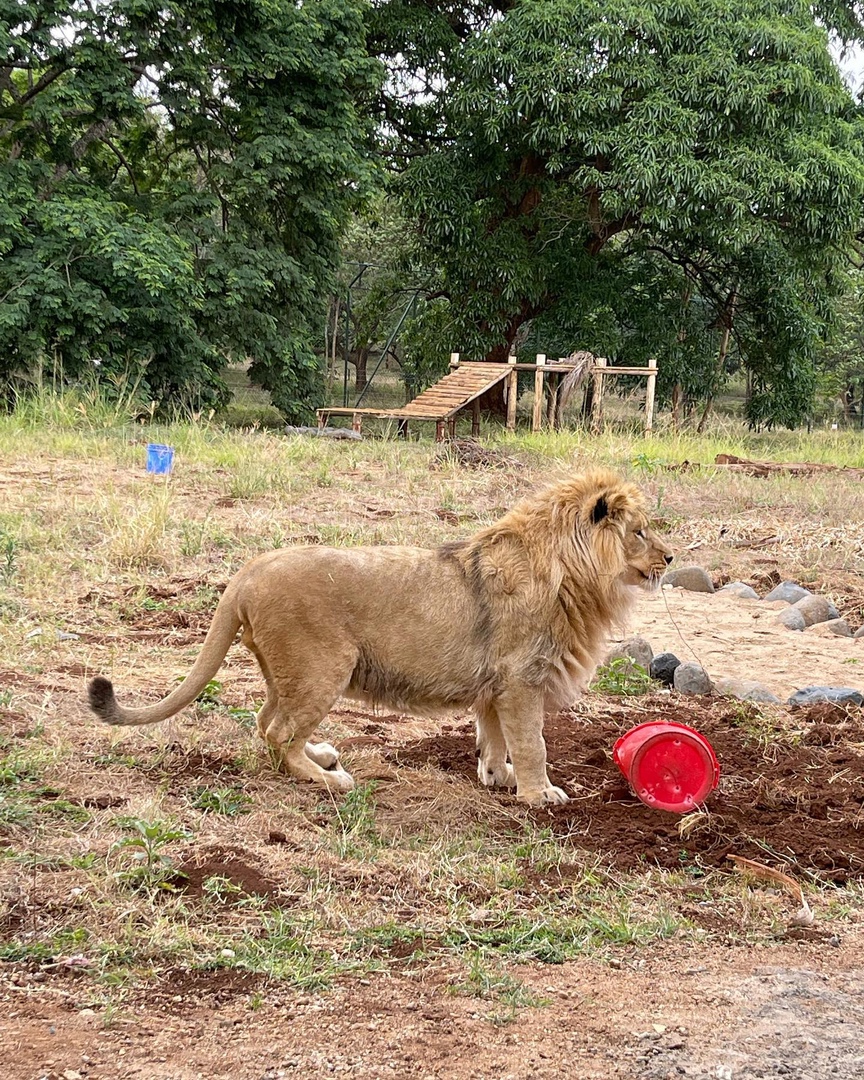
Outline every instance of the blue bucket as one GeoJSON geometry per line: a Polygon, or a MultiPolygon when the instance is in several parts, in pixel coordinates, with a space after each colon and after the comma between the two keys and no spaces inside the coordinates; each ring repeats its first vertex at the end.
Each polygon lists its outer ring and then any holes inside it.
{"type": "Polygon", "coordinates": [[[167,474],[171,473],[173,466],[174,448],[172,447],[160,444],[147,444],[147,457],[146,468],[148,473],[161,474],[167,474]]]}

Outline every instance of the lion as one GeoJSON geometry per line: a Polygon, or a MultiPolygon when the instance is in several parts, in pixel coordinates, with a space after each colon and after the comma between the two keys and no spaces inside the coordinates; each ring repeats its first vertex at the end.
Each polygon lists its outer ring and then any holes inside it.
{"type": "Polygon", "coordinates": [[[564,803],[568,796],[548,779],[543,716],[571,704],[588,683],[606,649],[609,630],[621,624],[639,588],[655,589],[673,555],[650,529],[641,491],[609,471],[596,471],[559,481],[524,499],[499,520],[469,538],[429,549],[394,546],[337,549],[317,546],[278,549],[254,558],[230,580],[219,602],[199,656],[184,681],[159,703],[135,709],[118,705],[111,681],[97,676],[89,685],[89,706],[103,721],[117,726],[162,722],[193,702],[216,673],[241,627],[242,641],[258,661],[268,694],[257,716],[257,730],[290,774],[342,792],[354,787],[333,746],[307,741],[340,696],[422,716],[470,708],[476,717],[479,781],[486,786],[516,787],[516,798],[531,805],[564,803]]]}

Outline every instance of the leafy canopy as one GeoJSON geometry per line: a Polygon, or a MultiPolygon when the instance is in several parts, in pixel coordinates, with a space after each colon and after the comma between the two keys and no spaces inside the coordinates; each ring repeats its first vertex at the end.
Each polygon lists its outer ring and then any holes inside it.
{"type": "Polygon", "coordinates": [[[293,418],[306,413],[318,394],[319,368],[312,349],[345,215],[369,183],[372,170],[363,105],[380,81],[378,64],[366,54],[362,0],[157,0],[37,0],[0,0],[0,309],[0,377],[6,385],[48,363],[73,379],[94,368],[107,375],[136,374],[156,399],[218,400],[224,392],[217,373],[228,359],[251,359],[251,378],[271,391],[275,403],[293,418]]]}
{"type": "MultiPolygon", "coordinates": [[[[575,346],[604,351],[604,337],[627,356],[648,339],[661,365],[674,363],[688,334],[713,351],[734,306],[733,342],[753,373],[752,419],[793,424],[807,409],[813,387],[813,355],[842,261],[860,221],[864,181],[864,125],[828,51],[828,30],[817,22],[811,5],[793,0],[529,0],[496,4],[440,4],[403,0],[382,5],[373,22],[372,39],[391,52],[391,76],[382,103],[405,214],[416,221],[425,261],[437,267],[458,334],[449,346],[474,357],[505,355],[535,319],[575,346]],[[670,316],[665,335],[648,332],[660,313],[670,316]],[[422,12],[433,13],[424,35],[422,12]]],[[[827,21],[857,34],[854,10],[838,6],[827,21]]]]}

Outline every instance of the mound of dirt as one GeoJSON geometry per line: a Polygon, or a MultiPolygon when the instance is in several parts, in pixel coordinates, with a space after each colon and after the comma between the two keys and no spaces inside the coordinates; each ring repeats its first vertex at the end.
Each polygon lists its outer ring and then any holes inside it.
{"type": "MultiPolygon", "coordinates": [[[[621,869],[636,869],[647,864],[673,868],[692,863],[728,868],[727,854],[736,854],[780,867],[804,869],[819,879],[839,883],[864,876],[864,711],[817,706],[790,713],[796,729],[766,732],[753,712],[749,729],[747,711],[722,700],[657,695],[638,699],[638,713],[625,702],[609,704],[601,717],[569,711],[547,722],[545,732],[552,780],[572,797],[567,805],[533,810],[536,820],[621,869]],[[721,765],[720,787],[708,797],[704,816],[683,818],[645,806],[634,797],[610,756],[615,739],[636,723],[663,719],[684,722],[698,729],[711,741],[721,765]]],[[[477,780],[474,734],[468,725],[460,731],[416,741],[388,754],[399,764],[436,767],[477,780]]]]}

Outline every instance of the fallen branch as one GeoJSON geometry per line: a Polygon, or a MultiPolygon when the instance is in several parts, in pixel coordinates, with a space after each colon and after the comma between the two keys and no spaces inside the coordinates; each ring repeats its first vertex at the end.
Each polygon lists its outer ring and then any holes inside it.
{"type": "Polygon", "coordinates": [[[730,854],[726,858],[733,862],[738,872],[749,873],[758,878],[780,885],[795,898],[801,906],[799,911],[790,919],[790,924],[794,926],[811,926],[815,922],[815,917],[805,898],[801,885],[789,875],[770,867],[743,857],[730,854]]]}

